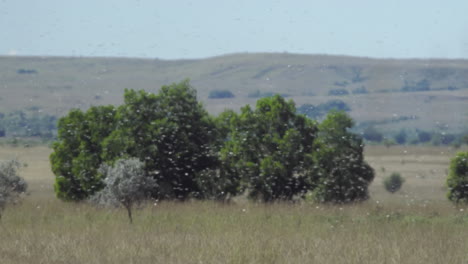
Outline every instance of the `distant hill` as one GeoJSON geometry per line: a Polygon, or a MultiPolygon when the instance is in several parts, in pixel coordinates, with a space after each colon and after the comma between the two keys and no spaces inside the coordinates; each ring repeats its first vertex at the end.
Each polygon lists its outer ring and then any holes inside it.
{"type": "Polygon", "coordinates": [[[143,89],[155,93],[161,86],[189,78],[192,84],[198,91],[199,98],[211,113],[218,113],[226,108],[238,109],[245,104],[252,104],[261,96],[277,93],[290,97],[298,105],[323,103],[333,99],[343,100],[352,108],[351,114],[358,122],[374,124],[383,130],[391,129],[396,130],[402,127],[425,129],[447,129],[451,131],[460,131],[468,127],[468,60],[413,59],[409,60],[360,58],[343,56],[305,55],[282,53],[263,53],[259,54],[236,54],[204,59],[171,61],[155,59],[57,57],[0,57],[0,112],[9,112],[14,110],[29,109],[55,115],[62,115],[72,108],[87,108],[91,105],[120,104],[124,88],[143,89]],[[213,90],[229,90],[235,97],[222,99],[208,98],[213,90]]]}

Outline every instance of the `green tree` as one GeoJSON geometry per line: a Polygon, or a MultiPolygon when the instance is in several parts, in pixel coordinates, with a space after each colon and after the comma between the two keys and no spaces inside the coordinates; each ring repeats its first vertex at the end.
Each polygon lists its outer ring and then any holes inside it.
{"type": "Polygon", "coordinates": [[[293,101],[286,102],[280,95],[259,99],[254,110],[247,106],[243,107],[240,114],[236,115],[231,112],[224,115],[229,117],[228,123],[231,128],[226,141],[220,153],[221,165],[220,178],[230,179],[229,191],[234,195],[247,189],[250,198],[267,202],[278,200],[290,200],[296,195],[302,196],[308,189],[308,179],[312,177],[313,169],[312,154],[316,128],[315,124],[304,116],[296,114],[296,110],[293,101]]]}
{"type": "Polygon", "coordinates": [[[314,159],[317,166],[313,185],[315,185],[313,195],[316,200],[323,202],[344,203],[364,200],[368,198],[368,187],[374,177],[374,170],[364,161],[363,154],[363,150],[364,144],[359,136],[348,131],[354,124],[353,120],[343,112],[337,112],[335,111],[330,113],[324,121],[318,127],[319,131],[315,146],[317,150],[314,154],[314,159]]]}
{"type": "Polygon", "coordinates": [[[451,161],[449,174],[447,179],[448,193],[448,199],[456,203],[468,203],[468,152],[459,152],[451,161]]]}
{"type": "Polygon", "coordinates": [[[50,156],[52,170],[56,177],[54,186],[57,197],[64,200],[81,200],[86,198],[102,188],[103,186],[101,176],[97,170],[100,165],[103,161],[102,154],[102,141],[114,131],[115,124],[114,120],[115,110],[113,106],[100,106],[96,107],[92,107],[86,112],[77,109],[70,111],[68,115],[60,119],[58,123],[58,141],[53,144],[53,152],[50,156]]]}
{"type": "Polygon", "coordinates": [[[407,135],[406,131],[402,129],[402,130],[399,131],[398,134],[396,134],[394,138],[397,143],[401,145],[406,143],[407,139],[407,135]]]}
{"type": "Polygon", "coordinates": [[[363,135],[364,139],[371,141],[377,142],[381,142],[383,139],[383,135],[373,126],[369,126],[363,131],[363,135]]]}
{"type": "Polygon", "coordinates": [[[103,142],[105,160],[111,162],[121,158],[135,157],[145,162],[145,172],[155,178],[157,185],[153,192],[153,197],[159,199],[174,198],[182,200],[191,197],[203,197],[197,178],[202,172],[217,165],[217,151],[216,146],[218,135],[214,120],[210,117],[201,104],[197,101],[196,90],[190,86],[188,80],[167,86],[163,86],[158,94],[152,94],[142,91],[126,90],[124,97],[125,104],[118,108],[116,119],[116,128],[103,142]]]}

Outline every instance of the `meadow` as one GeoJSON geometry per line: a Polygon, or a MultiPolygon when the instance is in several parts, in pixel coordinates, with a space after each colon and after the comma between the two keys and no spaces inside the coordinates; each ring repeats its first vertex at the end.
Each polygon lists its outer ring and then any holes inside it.
{"type": "Polygon", "coordinates": [[[184,203],[172,202],[148,202],[135,212],[133,225],[129,224],[124,209],[98,209],[87,204],[66,203],[55,199],[53,191],[53,176],[49,167],[48,156],[51,150],[46,147],[32,147],[28,148],[1,146],[0,151],[0,161],[16,157],[28,165],[19,172],[29,182],[29,192],[19,204],[7,208],[0,223],[0,263],[222,263],[468,263],[468,206],[455,206],[446,200],[444,183],[448,169],[449,159],[454,156],[457,150],[445,147],[368,146],[365,151],[366,159],[376,171],[376,178],[370,187],[371,199],[363,203],[343,206],[317,204],[310,202],[263,204],[252,203],[241,197],[228,204],[193,201],[184,203]],[[401,190],[394,194],[387,193],[382,186],[382,178],[392,172],[399,172],[406,180],[401,190]]]}

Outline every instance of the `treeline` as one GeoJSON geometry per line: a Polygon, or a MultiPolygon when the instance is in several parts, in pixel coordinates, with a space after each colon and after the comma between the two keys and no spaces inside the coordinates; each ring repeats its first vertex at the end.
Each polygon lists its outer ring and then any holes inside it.
{"type": "Polygon", "coordinates": [[[137,159],[142,162],[145,176],[154,180],[149,195],[155,199],[203,199],[226,200],[239,195],[245,195],[254,200],[266,202],[297,199],[308,197],[321,202],[344,203],[368,199],[368,186],[374,177],[374,170],[363,160],[363,138],[348,131],[353,125],[353,120],[343,112],[332,111],[320,124],[296,112],[295,104],[278,95],[259,99],[255,107],[245,106],[237,113],[229,109],[217,116],[211,116],[197,100],[196,91],[186,81],[162,87],[158,95],[143,91],[125,90],[124,104],[120,106],[95,106],[86,111],[74,110],[58,121],[58,140],[53,145],[53,152],[50,157],[52,168],[55,175],[55,192],[61,200],[84,200],[92,196],[105,187],[106,183],[102,167],[123,164],[121,160],[137,159]]]}
{"type": "Polygon", "coordinates": [[[38,137],[50,139],[54,137],[56,133],[57,118],[54,116],[39,113],[36,108],[32,108],[31,111],[25,111],[19,110],[8,113],[0,113],[0,137],[38,137]]]}
{"type": "Polygon", "coordinates": [[[464,144],[468,144],[468,132],[456,133],[448,133],[444,131],[429,131],[417,129],[416,130],[402,129],[395,133],[389,134],[391,133],[384,134],[378,129],[373,126],[369,126],[363,130],[361,134],[366,141],[382,144],[388,145],[406,145],[408,144],[413,145],[424,144],[428,144],[436,146],[443,145],[450,145],[455,147],[459,147],[464,144]]]}

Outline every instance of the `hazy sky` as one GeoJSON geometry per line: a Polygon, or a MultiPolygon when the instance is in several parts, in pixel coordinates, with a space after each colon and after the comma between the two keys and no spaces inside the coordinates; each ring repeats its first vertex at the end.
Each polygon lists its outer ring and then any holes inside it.
{"type": "Polygon", "coordinates": [[[228,53],[247,52],[280,52],[322,54],[341,54],[358,56],[407,58],[411,57],[468,58],[468,0],[321,0],[224,0],[78,0],[0,0],[0,55],[49,55],[155,57],[164,59],[209,57],[228,53]]]}

